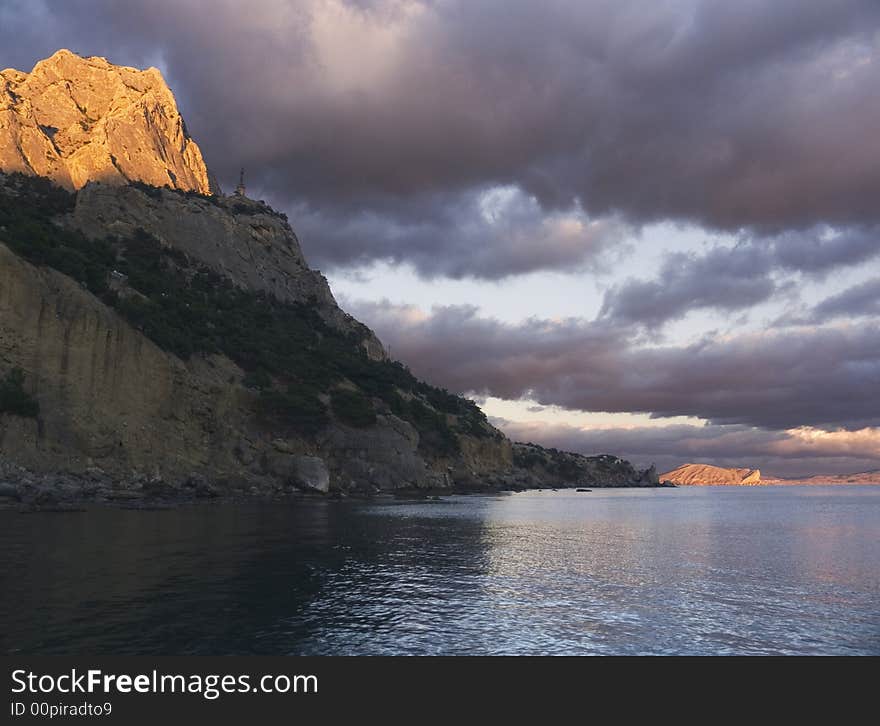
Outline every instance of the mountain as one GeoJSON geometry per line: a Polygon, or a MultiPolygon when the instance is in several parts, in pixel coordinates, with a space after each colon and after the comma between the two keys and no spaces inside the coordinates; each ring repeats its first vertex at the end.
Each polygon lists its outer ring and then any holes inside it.
{"type": "Polygon", "coordinates": [[[198,146],[189,136],[172,94],[159,71],[153,67],[144,71],[112,65],[102,57],[82,58],[66,50],[60,50],[49,58],[37,63],[30,74],[11,69],[0,71],[0,169],[44,176],[68,189],[79,189],[92,180],[118,184],[137,180],[156,186],[208,194],[220,189],[212,182],[198,146]]]}
{"type": "Polygon", "coordinates": [[[689,463],[660,475],[660,481],[670,481],[678,485],[709,486],[753,486],[763,484],[760,471],[756,469],[738,468],[725,468],[708,465],[689,463]]]}
{"type": "Polygon", "coordinates": [[[403,364],[390,360],[374,333],[339,308],[323,275],[309,268],[286,217],[259,201],[219,194],[158,70],[138,71],[61,51],[26,74],[5,70],[0,144],[0,492],[38,505],[85,498],[123,500],[245,494],[276,495],[300,490],[372,493],[397,490],[477,490],[547,486],[655,486],[656,471],[639,471],[617,457],[587,457],[510,442],[471,401],[416,379],[403,364]]]}

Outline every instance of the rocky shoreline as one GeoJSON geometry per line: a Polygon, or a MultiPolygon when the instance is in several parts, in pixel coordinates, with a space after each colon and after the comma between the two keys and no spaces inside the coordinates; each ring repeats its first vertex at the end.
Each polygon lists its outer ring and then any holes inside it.
{"type": "MultiPolygon", "coordinates": [[[[585,490],[574,484],[554,486],[533,482],[498,479],[461,486],[438,488],[402,488],[390,490],[334,490],[326,492],[300,487],[279,485],[268,487],[248,486],[244,483],[219,485],[199,476],[192,476],[180,483],[167,482],[160,476],[135,473],[125,478],[112,477],[98,467],[93,467],[82,473],[38,473],[7,461],[0,461],[0,510],[16,510],[23,513],[40,512],[82,512],[87,505],[132,510],[148,510],[167,509],[191,503],[273,500],[408,499],[417,500],[436,499],[451,495],[487,495],[542,490],[585,490]]],[[[669,488],[675,486],[668,482],[657,483],[639,482],[628,484],[591,484],[595,488],[669,488]]]]}

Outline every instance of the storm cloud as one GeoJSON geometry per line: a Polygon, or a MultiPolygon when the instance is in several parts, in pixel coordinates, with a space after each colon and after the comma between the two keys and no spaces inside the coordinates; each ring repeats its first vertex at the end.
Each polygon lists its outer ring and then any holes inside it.
{"type": "Polygon", "coordinates": [[[739,424],[777,430],[806,426],[853,429],[880,425],[880,326],[873,321],[841,327],[799,328],[734,335],[678,346],[647,346],[635,344],[627,329],[601,321],[532,319],[515,325],[480,316],[472,306],[435,307],[429,315],[410,306],[368,303],[354,305],[353,311],[376,330],[398,358],[410,365],[415,373],[453,390],[510,399],[529,398],[540,404],[585,411],[639,412],[658,417],[691,416],[719,424],[739,424]]]}
{"type": "Polygon", "coordinates": [[[771,297],[777,290],[777,285],[763,261],[764,251],[760,248],[750,245],[731,248],[718,247],[700,255],[689,253],[674,253],[667,255],[657,278],[650,280],[630,279],[609,289],[605,294],[600,316],[622,323],[639,323],[648,326],[658,326],[667,321],[682,317],[692,310],[703,308],[711,308],[729,311],[746,309],[771,297]]]}
{"type": "MultiPolygon", "coordinates": [[[[304,244],[311,259],[322,267],[360,264],[366,259],[408,260],[426,275],[499,277],[528,270],[591,265],[597,243],[593,234],[560,237],[547,229],[562,215],[586,226],[686,219],[709,228],[780,233],[825,224],[838,228],[880,222],[880,146],[875,142],[880,113],[876,68],[880,6],[875,0],[830,0],[733,3],[696,0],[668,3],[597,0],[506,1],[324,0],[241,2],[180,2],[121,3],[108,0],[5,0],[0,7],[0,40],[5,64],[26,68],[61,46],[133,65],[160,65],[177,94],[190,128],[213,167],[229,185],[240,165],[247,167],[251,186],[304,222],[304,244]],[[515,188],[528,215],[538,239],[548,239],[548,254],[520,254],[521,242],[503,226],[475,224],[474,198],[502,188],[515,188]],[[480,239],[486,239],[484,258],[472,254],[480,239]],[[431,221],[413,223],[414,209],[431,221]]],[[[795,241],[791,253],[796,258],[812,253],[795,241]]]]}
{"type": "Polygon", "coordinates": [[[293,213],[298,234],[304,240],[311,240],[305,247],[311,262],[332,266],[342,255],[348,265],[366,265],[377,259],[398,263],[410,263],[425,277],[498,279],[535,270],[600,271],[607,269],[611,255],[626,236],[628,226],[614,218],[590,220],[580,210],[546,212],[531,198],[514,188],[500,188],[477,194],[461,194],[454,198],[422,200],[391,216],[379,209],[338,216],[332,211],[320,211],[300,205],[293,213]]]}
{"type": "Polygon", "coordinates": [[[880,316],[880,278],[874,278],[830,297],[818,304],[812,311],[812,320],[817,321],[823,321],[836,318],[845,317],[880,316]]]}
{"type": "MultiPolygon", "coordinates": [[[[876,226],[855,226],[837,230],[820,225],[810,229],[759,236],[742,235],[739,243],[733,246],[716,245],[700,253],[673,252],[666,255],[657,276],[649,280],[631,278],[608,288],[599,316],[623,324],[639,324],[656,327],[698,309],[713,309],[728,312],[747,309],[793,287],[798,275],[822,279],[837,269],[871,261],[880,256],[880,229],[876,226]]],[[[842,315],[849,305],[861,316],[871,312],[871,294],[877,290],[869,285],[841,294],[816,308],[814,320],[821,320],[823,315],[842,315]]]]}

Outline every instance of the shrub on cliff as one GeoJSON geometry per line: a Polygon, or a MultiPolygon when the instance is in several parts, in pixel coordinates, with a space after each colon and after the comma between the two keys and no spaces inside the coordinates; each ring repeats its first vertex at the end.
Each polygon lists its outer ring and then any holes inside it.
{"type": "Polygon", "coordinates": [[[351,426],[361,428],[373,425],[376,421],[376,416],[372,401],[359,391],[347,389],[336,389],[331,394],[331,404],[333,412],[340,421],[351,426]]]}
{"type": "Polygon", "coordinates": [[[0,382],[0,413],[7,413],[23,417],[36,417],[39,413],[39,405],[35,398],[25,391],[24,386],[25,375],[21,368],[12,368],[0,382]]]}
{"type": "Polygon", "coordinates": [[[37,265],[50,267],[76,280],[95,294],[106,293],[108,273],[115,261],[113,250],[106,241],[89,241],[82,234],[56,226],[50,222],[51,216],[70,210],[73,196],[62,190],[54,187],[44,179],[10,175],[5,184],[7,190],[0,208],[0,226],[3,241],[17,254],[37,265]]]}
{"type": "Polygon", "coordinates": [[[326,408],[319,398],[315,390],[305,386],[298,386],[290,384],[285,392],[272,388],[260,390],[259,405],[261,412],[279,423],[286,424],[301,434],[312,435],[321,430],[328,422],[326,408]]]}
{"type": "Polygon", "coordinates": [[[414,424],[420,435],[419,448],[422,452],[443,456],[454,456],[460,452],[460,444],[457,437],[448,425],[445,415],[435,411],[417,399],[412,399],[408,404],[405,418],[414,424]]]}
{"type": "Polygon", "coordinates": [[[271,388],[272,384],[271,377],[264,369],[260,368],[246,374],[243,379],[242,382],[245,387],[258,390],[263,390],[271,388]]]}

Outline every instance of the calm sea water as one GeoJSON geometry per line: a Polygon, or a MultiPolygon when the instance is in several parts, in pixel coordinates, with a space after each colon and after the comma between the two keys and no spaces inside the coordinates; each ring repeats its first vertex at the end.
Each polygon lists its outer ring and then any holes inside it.
{"type": "Polygon", "coordinates": [[[880,486],[596,490],[590,494],[539,492],[493,497],[453,497],[439,502],[218,504],[149,512],[97,509],[77,514],[0,514],[0,654],[880,654],[880,486]]]}

